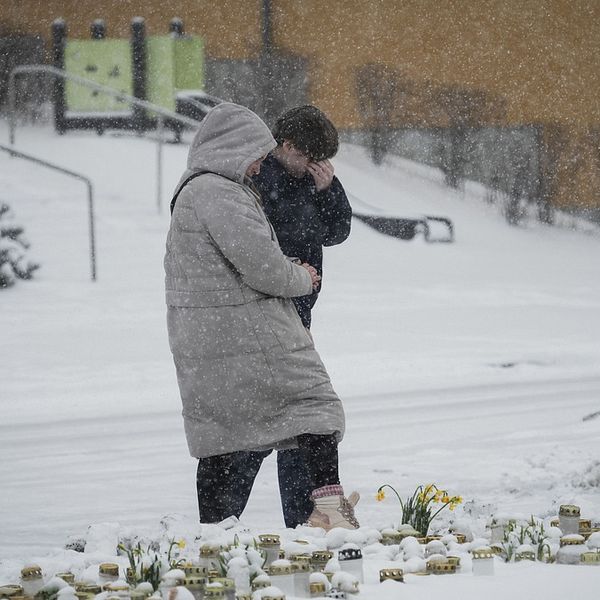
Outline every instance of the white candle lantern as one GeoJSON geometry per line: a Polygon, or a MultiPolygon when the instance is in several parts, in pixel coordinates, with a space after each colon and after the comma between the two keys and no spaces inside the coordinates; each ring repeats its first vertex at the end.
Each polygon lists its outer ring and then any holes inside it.
{"type": "Polygon", "coordinates": [[[190,576],[186,578],[184,585],[191,593],[194,597],[195,600],[203,600],[205,579],[204,577],[190,576]]]}
{"type": "Polygon", "coordinates": [[[561,505],[559,511],[559,526],[563,534],[563,535],[578,534],[579,532],[580,511],[580,507],[575,505],[561,505]]]}
{"type": "Polygon", "coordinates": [[[272,563],[280,558],[280,536],[273,534],[261,534],[259,537],[259,542],[258,546],[263,553],[265,557],[264,567],[269,567],[272,563]]]}
{"type": "Polygon", "coordinates": [[[310,564],[308,560],[303,560],[301,561],[295,561],[291,563],[293,577],[294,591],[294,596],[301,598],[305,598],[310,597],[310,564]]]}
{"type": "Polygon", "coordinates": [[[199,566],[203,567],[207,572],[215,570],[219,570],[220,566],[219,559],[219,555],[221,551],[221,546],[212,544],[203,544],[200,548],[200,553],[199,566]]]}
{"type": "Polygon", "coordinates": [[[346,548],[348,549],[343,549],[338,552],[338,560],[342,570],[354,576],[360,583],[364,583],[363,562],[362,551],[357,548],[346,548]]]}
{"type": "Polygon", "coordinates": [[[494,575],[494,555],[490,547],[483,547],[472,551],[472,571],[474,576],[490,576],[494,575]]]}
{"type": "Polygon", "coordinates": [[[269,576],[271,580],[271,585],[281,590],[287,596],[292,596],[295,594],[294,583],[294,576],[292,572],[292,567],[290,562],[286,560],[276,560],[268,569],[269,576]]]}
{"type": "Polygon", "coordinates": [[[104,586],[109,583],[113,583],[119,579],[119,565],[115,563],[101,563],[98,568],[98,580],[100,585],[104,586]]]}
{"type": "Polygon", "coordinates": [[[333,553],[329,551],[322,550],[312,552],[311,558],[311,562],[312,568],[316,571],[323,572],[327,564],[333,557],[333,553]]]}
{"type": "Polygon", "coordinates": [[[43,587],[44,583],[41,566],[35,564],[24,567],[21,571],[21,585],[23,589],[24,595],[32,597],[43,587]]]}
{"type": "Polygon", "coordinates": [[[560,542],[560,547],[556,556],[556,562],[560,564],[580,564],[582,554],[588,551],[584,538],[578,534],[572,534],[561,537],[560,542]]]}
{"type": "Polygon", "coordinates": [[[271,580],[269,576],[265,573],[261,573],[252,580],[251,585],[252,593],[260,589],[271,587],[271,580]]]}

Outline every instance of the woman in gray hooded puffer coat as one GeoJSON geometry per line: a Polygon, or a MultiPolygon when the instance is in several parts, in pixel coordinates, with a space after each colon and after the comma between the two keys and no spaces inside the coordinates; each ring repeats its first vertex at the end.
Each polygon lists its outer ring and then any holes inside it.
{"type": "Polygon", "coordinates": [[[347,500],[339,483],[337,445],[344,433],[344,411],[311,339],[300,320],[290,298],[310,294],[318,278],[310,265],[298,265],[283,255],[249,178],[260,170],[260,162],[277,145],[268,128],[250,109],[224,102],[211,110],[202,122],[190,148],[187,167],[176,189],[165,258],[168,333],[183,405],[184,426],[190,454],[198,459],[197,487],[201,522],[218,522],[231,514],[231,500],[243,485],[253,485],[232,469],[234,452],[299,446],[312,478],[315,509],[308,524],[324,527],[358,527],[353,511],[357,496],[347,500]]]}

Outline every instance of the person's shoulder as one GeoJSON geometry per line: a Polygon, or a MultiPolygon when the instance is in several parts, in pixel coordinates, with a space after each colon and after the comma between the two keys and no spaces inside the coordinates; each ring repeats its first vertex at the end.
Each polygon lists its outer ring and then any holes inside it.
{"type": "Polygon", "coordinates": [[[214,173],[207,173],[192,180],[182,192],[194,204],[202,204],[208,206],[218,206],[224,203],[232,203],[253,206],[254,204],[252,192],[248,187],[240,183],[214,173]]]}
{"type": "Polygon", "coordinates": [[[218,191],[239,191],[244,187],[239,183],[228,178],[212,172],[205,172],[191,180],[188,185],[192,190],[200,193],[204,192],[208,192],[213,190],[218,191]]]}

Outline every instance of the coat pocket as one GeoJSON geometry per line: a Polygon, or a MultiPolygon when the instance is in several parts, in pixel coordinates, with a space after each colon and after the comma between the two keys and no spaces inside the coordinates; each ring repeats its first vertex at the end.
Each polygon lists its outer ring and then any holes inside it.
{"type": "Polygon", "coordinates": [[[255,334],[251,318],[246,306],[247,305],[217,306],[202,308],[168,307],[167,316],[167,322],[171,351],[176,356],[188,358],[221,358],[259,352],[261,349],[255,334]]]}
{"type": "Polygon", "coordinates": [[[304,327],[291,300],[273,297],[257,301],[255,304],[261,316],[265,331],[263,333],[272,338],[274,344],[267,344],[268,350],[282,349],[286,352],[298,351],[313,346],[312,339],[304,327]]]}

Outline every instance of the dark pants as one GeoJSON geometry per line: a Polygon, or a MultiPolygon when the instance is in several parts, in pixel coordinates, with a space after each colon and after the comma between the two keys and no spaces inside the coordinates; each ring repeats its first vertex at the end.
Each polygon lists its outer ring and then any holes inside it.
{"type": "MultiPolygon", "coordinates": [[[[298,437],[299,449],[279,451],[277,456],[279,485],[283,512],[286,526],[292,528],[306,522],[312,511],[313,505],[310,495],[313,490],[326,485],[339,484],[337,442],[335,435],[319,435],[305,434],[298,437]]],[[[231,515],[239,517],[245,508],[256,476],[263,460],[272,450],[260,452],[238,452],[199,459],[197,474],[197,487],[200,521],[206,523],[214,523],[222,520],[231,515]]]]}

